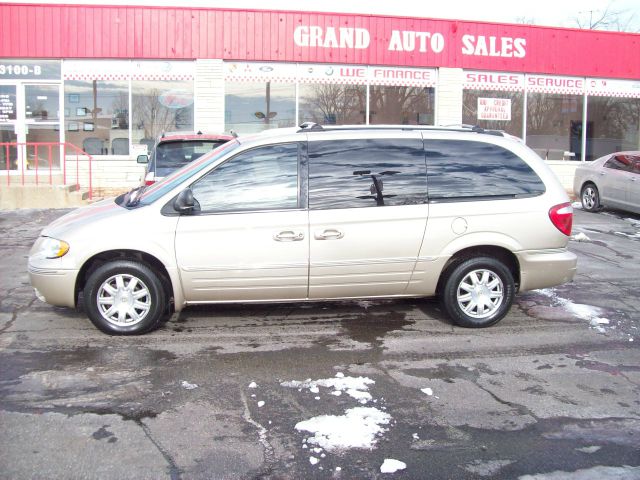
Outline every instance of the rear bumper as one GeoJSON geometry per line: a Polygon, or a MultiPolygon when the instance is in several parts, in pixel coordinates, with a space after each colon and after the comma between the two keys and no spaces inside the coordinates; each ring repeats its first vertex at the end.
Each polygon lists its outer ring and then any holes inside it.
{"type": "Polygon", "coordinates": [[[520,264],[520,291],[551,287],[566,283],[572,281],[576,273],[577,261],[577,256],[566,249],[550,249],[548,250],[541,250],[517,252],[516,255],[520,264]]]}
{"type": "Polygon", "coordinates": [[[39,298],[52,305],[58,306],[75,307],[75,284],[78,271],[74,270],[49,269],[39,268],[29,265],[28,270],[30,282],[36,291],[36,294],[39,298]]]}

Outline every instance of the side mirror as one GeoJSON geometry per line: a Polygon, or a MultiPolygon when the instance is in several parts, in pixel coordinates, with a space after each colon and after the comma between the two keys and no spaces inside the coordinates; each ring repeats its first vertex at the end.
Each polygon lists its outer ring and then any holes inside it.
{"type": "Polygon", "coordinates": [[[197,203],[190,188],[187,188],[179,193],[174,202],[173,206],[176,211],[180,213],[189,213],[197,209],[196,207],[197,203]]]}
{"type": "Polygon", "coordinates": [[[143,154],[144,155],[138,155],[137,158],[137,163],[140,164],[147,164],[149,160],[149,158],[148,156],[143,154]]]}

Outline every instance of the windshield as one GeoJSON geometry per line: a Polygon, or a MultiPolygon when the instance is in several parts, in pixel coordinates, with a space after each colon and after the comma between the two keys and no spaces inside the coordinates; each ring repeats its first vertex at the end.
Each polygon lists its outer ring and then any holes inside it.
{"type": "Polygon", "coordinates": [[[152,203],[176,187],[187,179],[206,168],[217,160],[231,151],[236,149],[240,144],[234,140],[224,144],[209,154],[205,155],[175,171],[160,181],[148,187],[141,193],[138,199],[138,203],[142,205],[147,205],[152,203]]]}
{"type": "Polygon", "coordinates": [[[160,143],[157,145],[155,153],[155,163],[156,169],[168,169],[175,170],[198,158],[226,142],[226,140],[179,140],[160,143]]]}

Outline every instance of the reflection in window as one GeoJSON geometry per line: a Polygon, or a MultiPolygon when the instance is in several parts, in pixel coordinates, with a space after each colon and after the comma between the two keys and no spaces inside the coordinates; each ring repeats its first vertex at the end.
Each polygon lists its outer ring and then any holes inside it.
{"type": "Polygon", "coordinates": [[[59,89],[58,85],[43,85],[36,84],[32,85],[25,85],[25,115],[27,120],[39,122],[57,121],[59,118],[59,89]]]}
{"type": "Polygon", "coordinates": [[[296,108],[295,91],[295,84],[267,82],[242,83],[227,81],[225,85],[225,121],[226,129],[241,133],[255,133],[271,128],[290,127],[296,125],[295,112],[296,108]]]}
{"type": "Polygon", "coordinates": [[[364,124],[366,120],[366,86],[360,85],[318,84],[303,84],[299,86],[300,109],[300,123],[309,121],[324,125],[341,124],[364,124]]]}
{"type": "Polygon", "coordinates": [[[582,153],[582,131],[583,97],[579,95],[539,93],[529,93],[527,99],[527,134],[526,143],[544,159],[553,160],[560,160],[567,159],[580,160],[582,153]]]}
{"type": "Polygon", "coordinates": [[[493,197],[534,196],[544,193],[545,186],[536,174],[525,162],[512,152],[498,146],[482,142],[443,140],[425,140],[425,148],[427,164],[429,201],[442,201],[467,198],[485,198],[490,201],[493,197]]]}
{"type": "Polygon", "coordinates": [[[349,208],[421,204],[426,201],[426,173],[422,143],[420,139],[378,139],[370,140],[316,141],[309,142],[309,208],[314,209],[349,208]]]}
{"type": "MultiPolygon", "coordinates": [[[[17,169],[17,146],[13,145],[0,145],[0,170],[13,170],[17,169]]],[[[17,143],[17,136],[15,133],[15,128],[13,124],[7,124],[0,123],[0,143],[17,143]]],[[[2,92],[1,87],[0,88],[0,92],[2,92]]]]}
{"type": "Polygon", "coordinates": [[[125,155],[129,154],[129,104],[128,81],[109,81],[91,80],[89,81],[66,81],[64,87],[65,129],[66,141],[78,146],[91,155],[104,155],[108,154],[125,155]]]}
{"type": "Polygon", "coordinates": [[[613,152],[635,150],[640,150],[640,98],[597,97],[588,97],[587,104],[587,137],[586,160],[593,160],[613,152]]]}
{"type": "MultiPolygon", "coordinates": [[[[521,92],[514,92],[491,90],[463,90],[463,103],[462,124],[477,125],[483,128],[501,130],[518,137],[522,137],[523,117],[523,104],[524,94],[521,92]],[[506,113],[510,116],[510,120],[478,120],[478,99],[506,99],[510,101],[510,108],[506,107],[506,113]]],[[[504,107],[500,113],[505,112],[504,107]]]]}
{"type": "Polygon", "coordinates": [[[397,124],[420,125],[433,125],[435,108],[435,88],[429,88],[402,86],[370,86],[370,124],[397,124]]]}
{"type": "Polygon", "coordinates": [[[194,104],[193,80],[145,80],[145,81],[132,81],[132,143],[152,144],[163,133],[177,131],[192,131],[194,127],[194,104]]]}
{"type": "Polygon", "coordinates": [[[26,136],[26,142],[39,144],[42,143],[45,145],[29,145],[26,150],[26,168],[30,170],[37,170],[53,168],[57,169],[60,168],[60,148],[58,144],[60,133],[57,125],[37,123],[35,124],[30,124],[26,136]]]}
{"type": "Polygon", "coordinates": [[[202,211],[218,212],[267,210],[296,208],[298,204],[298,144],[283,144],[257,148],[243,152],[215,169],[192,186],[194,197],[199,203],[202,211]]]}

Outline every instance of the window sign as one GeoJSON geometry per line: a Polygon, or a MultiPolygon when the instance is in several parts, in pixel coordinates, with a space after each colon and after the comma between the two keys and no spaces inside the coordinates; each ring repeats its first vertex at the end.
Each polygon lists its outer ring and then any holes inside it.
{"type": "Polygon", "coordinates": [[[505,98],[483,98],[478,98],[477,119],[480,120],[507,121],[511,121],[511,99],[505,98]]]}
{"type": "Polygon", "coordinates": [[[16,85],[0,85],[0,123],[5,123],[11,120],[16,120],[16,85]]]}
{"type": "Polygon", "coordinates": [[[61,77],[61,72],[60,61],[38,60],[28,60],[22,59],[18,60],[0,59],[0,79],[21,79],[38,80],[42,79],[59,80],[61,77]]]}

